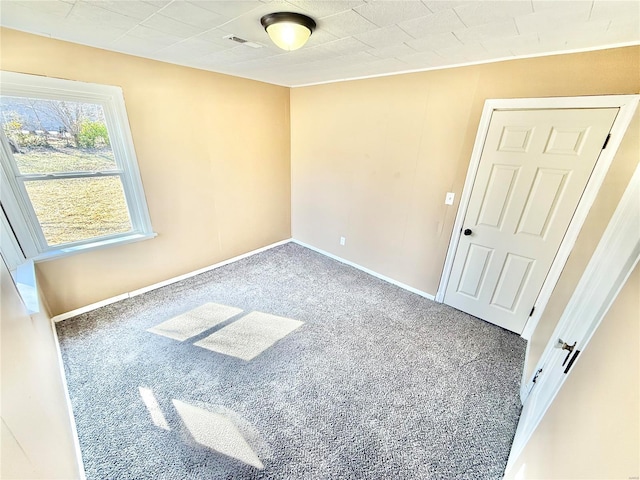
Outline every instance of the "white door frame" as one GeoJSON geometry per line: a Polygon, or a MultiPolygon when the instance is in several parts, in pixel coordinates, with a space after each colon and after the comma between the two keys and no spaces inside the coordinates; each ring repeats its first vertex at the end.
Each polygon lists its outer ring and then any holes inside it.
{"type": "Polygon", "coordinates": [[[532,98],[504,99],[486,99],[479,125],[461,197],[435,301],[443,302],[447,285],[449,281],[453,264],[473,186],[478,169],[484,144],[494,110],[553,109],[584,108],[621,108],[610,131],[611,135],[606,148],[601,153],[552,264],[535,303],[535,311],[526,323],[521,335],[526,341],[530,339],[545,309],[585,220],[640,101],[640,95],[607,95],[603,96],[532,98]]]}
{"type": "MultiPolygon", "coordinates": [[[[558,348],[557,342],[560,338],[570,344],[577,343],[578,349],[582,353],[633,270],[640,260],[640,212],[638,208],[638,198],[640,198],[640,165],[639,163],[597,247],[561,317],[535,369],[540,372],[535,384],[535,394],[527,397],[513,442],[506,470],[512,468],[568,376],[558,366],[567,353],[558,348]]],[[[530,382],[525,385],[527,389],[527,394],[532,392],[534,384],[530,382]]],[[[580,361],[579,354],[575,360],[580,361]]]]}

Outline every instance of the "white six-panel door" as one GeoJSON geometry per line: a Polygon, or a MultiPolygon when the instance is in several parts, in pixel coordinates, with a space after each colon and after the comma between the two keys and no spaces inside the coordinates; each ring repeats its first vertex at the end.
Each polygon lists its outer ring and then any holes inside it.
{"type": "Polygon", "coordinates": [[[444,299],[445,303],[514,332],[521,333],[557,251],[618,112],[619,108],[595,108],[591,109],[523,110],[493,111],[463,226],[466,234],[460,237],[444,299]]]}

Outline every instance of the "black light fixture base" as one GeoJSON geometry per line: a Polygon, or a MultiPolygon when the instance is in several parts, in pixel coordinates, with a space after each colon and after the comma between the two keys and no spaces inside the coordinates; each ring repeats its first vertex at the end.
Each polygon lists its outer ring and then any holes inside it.
{"type": "Polygon", "coordinates": [[[271,13],[263,16],[260,21],[265,30],[271,25],[282,22],[293,22],[304,26],[312,32],[316,29],[316,22],[311,18],[302,14],[290,12],[277,12],[275,13],[271,13]]]}

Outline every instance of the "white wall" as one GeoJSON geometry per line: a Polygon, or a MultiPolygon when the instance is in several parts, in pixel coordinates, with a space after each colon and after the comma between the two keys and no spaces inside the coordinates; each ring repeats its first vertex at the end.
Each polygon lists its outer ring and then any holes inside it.
{"type": "Polygon", "coordinates": [[[572,371],[522,453],[506,477],[514,480],[537,479],[625,479],[638,478],[640,470],[640,358],[638,346],[640,342],[640,264],[633,272],[595,333],[585,351],[581,353],[572,371]]]}
{"type": "Polygon", "coordinates": [[[0,436],[0,477],[8,479],[70,479],[81,478],[75,447],[73,433],[64,390],[54,336],[48,315],[43,313],[30,317],[18,294],[8,270],[0,258],[1,277],[0,356],[1,401],[0,406],[1,423],[0,436]]]}

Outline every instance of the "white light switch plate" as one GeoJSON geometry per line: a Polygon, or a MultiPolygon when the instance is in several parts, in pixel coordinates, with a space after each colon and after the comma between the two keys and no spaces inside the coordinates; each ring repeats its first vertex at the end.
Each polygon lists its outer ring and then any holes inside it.
{"type": "Polygon", "coordinates": [[[455,196],[455,193],[453,192],[449,192],[446,194],[445,203],[447,205],[453,205],[455,196]]]}

